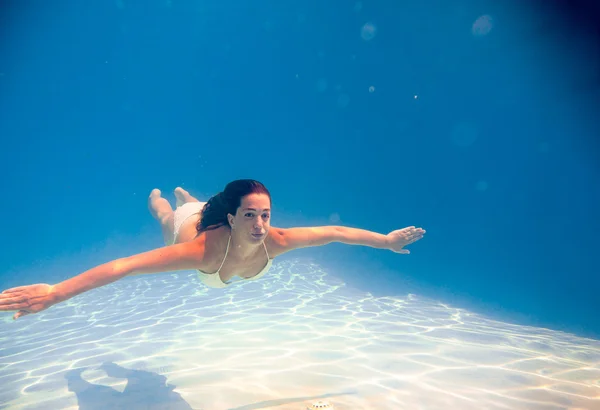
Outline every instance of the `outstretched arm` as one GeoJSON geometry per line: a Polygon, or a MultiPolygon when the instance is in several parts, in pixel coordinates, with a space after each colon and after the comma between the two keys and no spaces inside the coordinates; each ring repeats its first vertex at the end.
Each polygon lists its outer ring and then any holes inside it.
{"type": "Polygon", "coordinates": [[[110,283],[129,275],[145,274],[199,268],[203,258],[203,247],[196,241],[168,246],[124,258],[118,259],[98,266],[54,286],[54,291],[60,302],[64,301],[84,292],[110,283]]]}
{"type": "Polygon", "coordinates": [[[426,231],[421,228],[416,228],[413,226],[393,231],[386,235],[366,230],[341,226],[323,226],[321,227],[302,227],[286,229],[280,228],[272,228],[273,233],[272,238],[276,245],[276,254],[278,255],[295,249],[314,246],[320,246],[335,242],[391,250],[398,253],[406,254],[411,253],[403,247],[415,242],[423,237],[426,231]]]}
{"type": "Polygon", "coordinates": [[[69,299],[79,294],[111,283],[126,276],[136,274],[153,273],[189,269],[202,268],[204,253],[204,246],[203,241],[194,241],[165,247],[105,263],[55,285],[39,284],[19,287],[5,290],[0,295],[0,311],[10,311],[19,310],[14,316],[14,320],[22,316],[44,310],[53,305],[69,299]]]}

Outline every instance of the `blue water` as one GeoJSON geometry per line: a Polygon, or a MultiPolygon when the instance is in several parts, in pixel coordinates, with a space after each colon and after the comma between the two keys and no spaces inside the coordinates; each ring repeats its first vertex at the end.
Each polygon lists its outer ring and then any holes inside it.
{"type": "Polygon", "coordinates": [[[385,233],[409,225],[423,226],[428,232],[407,257],[380,250],[336,245],[296,253],[343,270],[346,283],[377,295],[414,293],[440,299],[502,320],[550,328],[596,338],[600,337],[598,248],[600,193],[597,141],[598,55],[592,52],[598,38],[545,9],[505,2],[376,2],[320,1],[265,2],[139,1],[121,0],[100,2],[8,2],[0,15],[0,160],[3,225],[1,287],[63,280],[99,263],[162,245],[161,234],[146,208],[146,196],[155,186],[168,194],[179,184],[203,199],[219,191],[233,178],[255,178],[266,184],[274,197],[274,226],[341,224],[385,233]],[[473,33],[473,23],[484,15],[492,16],[489,33],[473,33]]]}

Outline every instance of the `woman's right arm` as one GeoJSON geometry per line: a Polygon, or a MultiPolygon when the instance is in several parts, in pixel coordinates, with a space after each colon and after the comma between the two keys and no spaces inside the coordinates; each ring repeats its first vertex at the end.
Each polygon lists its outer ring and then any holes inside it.
{"type": "Polygon", "coordinates": [[[188,242],[164,247],[109,262],[95,267],[74,277],[53,286],[57,303],[71,298],[79,294],[95,288],[109,284],[117,280],[130,275],[154,273],[201,268],[204,255],[204,248],[203,241],[195,241],[188,242]]]}
{"type": "Polygon", "coordinates": [[[15,318],[44,310],[53,305],[64,301],[89,290],[109,284],[129,275],[192,269],[202,269],[204,257],[204,240],[198,239],[193,241],[164,247],[135,255],[111,261],[88,270],[74,277],[52,286],[40,284],[20,287],[6,290],[0,294],[0,311],[10,311],[19,310],[15,318]]]}

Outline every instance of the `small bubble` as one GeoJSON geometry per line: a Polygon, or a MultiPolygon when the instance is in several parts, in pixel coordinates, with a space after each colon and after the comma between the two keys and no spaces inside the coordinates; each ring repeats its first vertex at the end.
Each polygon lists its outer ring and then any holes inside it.
{"type": "Polygon", "coordinates": [[[370,86],[369,88],[369,92],[372,93],[375,91],[375,87],[374,86],[370,86]]]}
{"type": "Polygon", "coordinates": [[[493,26],[493,20],[491,16],[487,15],[483,15],[478,18],[472,25],[472,35],[479,37],[487,35],[491,30],[493,26]]]}
{"type": "Polygon", "coordinates": [[[376,27],[373,23],[369,22],[367,22],[361,29],[361,37],[366,41],[372,40],[375,36],[377,31],[376,27]]]}
{"type": "Polygon", "coordinates": [[[414,99],[418,99],[418,95],[414,95],[414,99]]]}

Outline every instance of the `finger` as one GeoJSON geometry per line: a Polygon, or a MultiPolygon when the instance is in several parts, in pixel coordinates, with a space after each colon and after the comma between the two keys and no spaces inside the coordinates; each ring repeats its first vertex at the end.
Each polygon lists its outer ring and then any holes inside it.
{"type": "Polygon", "coordinates": [[[12,293],[20,291],[24,289],[26,287],[22,286],[20,287],[16,287],[7,289],[3,291],[2,290],[2,294],[12,293]]]}
{"type": "Polygon", "coordinates": [[[31,313],[21,310],[15,314],[13,318],[13,320],[15,320],[19,318],[27,315],[31,313]]]}
{"type": "Polygon", "coordinates": [[[0,311],[15,311],[23,308],[27,305],[22,304],[18,303],[20,304],[4,305],[0,306],[0,311]]]}
{"type": "Polygon", "coordinates": [[[14,297],[6,297],[0,298],[0,309],[3,309],[8,307],[8,306],[22,303],[25,300],[21,297],[16,297],[12,296],[14,297]]]}
{"type": "Polygon", "coordinates": [[[404,228],[406,229],[411,233],[422,233],[425,231],[421,228],[409,227],[408,228],[404,228]]]}
{"type": "Polygon", "coordinates": [[[403,254],[410,254],[410,251],[406,249],[402,249],[400,250],[396,253],[403,254]]]}
{"type": "Polygon", "coordinates": [[[409,235],[405,237],[406,246],[407,245],[414,242],[418,239],[418,235],[409,235]]]}

